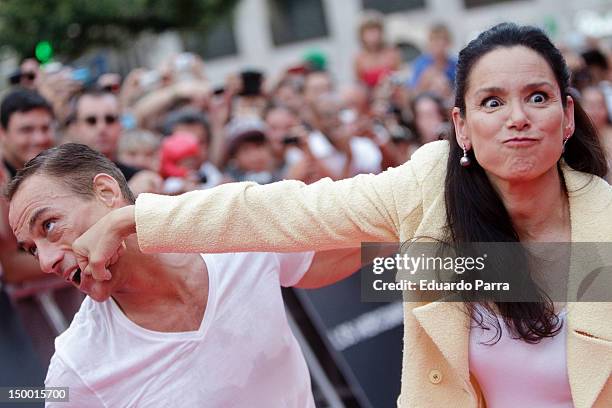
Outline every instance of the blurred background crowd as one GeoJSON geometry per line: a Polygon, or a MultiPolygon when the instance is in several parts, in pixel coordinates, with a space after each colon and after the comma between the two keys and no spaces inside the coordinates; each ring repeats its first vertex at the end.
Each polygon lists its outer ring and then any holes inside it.
{"type": "MultiPolygon", "coordinates": [[[[176,194],[235,181],[273,182],[284,179],[297,179],[309,184],[327,176],[336,180],[362,173],[376,173],[405,162],[420,145],[451,136],[450,109],[454,105],[453,92],[457,52],[474,34],[461,29],[464,13],[484,13],[487,17],[480,20],[470,14],[470,25],[485,28],[506,18],[498,17],[514,7],[558,7],[554,1],[464,1],[465,11],[453,10],[419,24],[421,43],[390,40],[389,25],[397,26],[397,15],[416,13],[416,18],[427,13],[427,2],[367,1],[357,11],[353,0],[339,2],[306,1],[268,1],[270,16],[282,19],[272,24],[274,41],[281,44],[294,34],[290,25],[300,26],[300,15],[312,27],[323,24],[325,35],[333,30],[326,25],[325,11],[344,2],[350,15],[350,55],[341,47],[336,48],[297,36],[302,45],[290,58],[270,58],[270,63],[230,59],[209,63],[205,54],[192,47],[168,47],[166,34],[155,34],[158,42],[147,40],[154,58],[145,66],[110,58],[111,62],[100,64],[100,58],[54,55],[53,45],[39,37],[29,52],[14,53],[2,62],[6,76],[0,109],[1,178],[3,185],[30,159],[48,147],[67,142],[84,143],[103,153],[120,167],[134,192],[176,194]],[[320,11],[308,9],[310,4],[319,4],[320,11]]],[[[550,19],[518,21],[543,26],[557,42],[571,68],[575,97],[580,99],[599,133],[612,167],[612,8],[609,2],[601,1],[577,23],[591,22],[592,33],[550,19]]],[[[0,255],[2,278],[40,360],[45,367],[53,350],[52,338],[65,328],[80,301],[80,296],[63,282],[42,275],[33,257],[18,250],[7,222],[5,203],[0,234],[0,255]]],[[[239,25],[250,21],[244,15],[253,8],[254,0],[235,2],[240,14],[239,25]]],[[[223,42],[222,29],[211,34],[213,41],[223,42]]],[[[255,40],[246,46],[262,52],[255,40]]]]}

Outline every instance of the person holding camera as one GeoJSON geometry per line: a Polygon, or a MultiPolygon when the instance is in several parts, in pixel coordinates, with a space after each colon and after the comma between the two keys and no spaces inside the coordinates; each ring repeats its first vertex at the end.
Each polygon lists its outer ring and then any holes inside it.
{"type": "Polygon", "coordinates": [[[266,111],[265,118],[267,128],[266,132],[274,159],[274,175],[275,181],[286,179],[293,179],[302,181],[309,184],[325,177],[331,177],[331,171],[312,152],[307,141],[309,132],[306,126],[300,123],[297,114],[287,107],[283,106],[273,106],[266,111]]]}

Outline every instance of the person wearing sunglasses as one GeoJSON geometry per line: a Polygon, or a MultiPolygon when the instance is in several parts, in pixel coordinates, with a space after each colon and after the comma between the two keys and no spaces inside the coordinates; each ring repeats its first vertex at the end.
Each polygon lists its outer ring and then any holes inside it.
{"type": "Polygon", "coordinates": [[[9,76],[9,83],[12,85],[17,85],[23,88],[31,90],[36,90],[38,84],[37,82],[39,70],[39,63],[35,59],[31,58],[27,58],[23,60],[18,69],[9,76]]]}
{"type": "Polygon", "coordinates": [[[98,78],[97,83],[97,87],[101,90],[118,95],[121,89],[121,75],[114,73],[105,73],[98,78]]]}
{"type": "Polygon", "coordinates": [[[84,144],[101,153],[114,162],[124,175],[130,186],[137,196],[139,192],[160,192],[162,187],[162,178],[154,172],[138,169],[121,163],[117,160],[118,144],[122,131],[122,126],[120,120],[121,111],[118,98],[115,94],[98,90],[87,90],[78,97],[75,106],[75,121],[69,137],[70,141],[84,144]]]}
{"type": "Polygon", "coordinates": [[[90,146],[112,160],[116,158],[118,142],[121,132],[121,125],[119,121],[120,112],[120,108],[118,100],[115,95],[102,91],[86,91],[77,98],[76,105],[76,119],[74,136],[77,142],[90,146]]]}

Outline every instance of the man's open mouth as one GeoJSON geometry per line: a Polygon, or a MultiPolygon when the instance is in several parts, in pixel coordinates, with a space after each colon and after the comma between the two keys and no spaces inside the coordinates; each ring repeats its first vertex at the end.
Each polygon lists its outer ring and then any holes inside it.
{"type": "Polygon", "coordinates": [[[71,281],[75,283],[76,285],[80,285],[81,281],[81,272],[80,268],[77,268],[76,270],[71,273],[70,277],[69,277],[71,281]]]}

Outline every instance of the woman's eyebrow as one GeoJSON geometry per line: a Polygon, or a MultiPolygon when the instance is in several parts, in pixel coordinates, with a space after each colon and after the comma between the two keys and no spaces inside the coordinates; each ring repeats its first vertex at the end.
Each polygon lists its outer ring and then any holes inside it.
{"type": "Polygon", "coordinates": [[[549,87],[554,88],[554,85],[547,81],[538,81],[540,82],[536,82],[530,83],[524,86],[523,89],[526,90],[538,88],[543,87],[549,87]]]}
{"type": "MultiPolygon", "coordinates": [[[[499,87],[494,86],[490,87],[479,88],[477,91],[476,89],[475,95],[481,94],[498,93],[504,93],[506,89],[499,87]]],[[[533,89],[545,86],[549,87],[554,88],[554,85],[547,81],[540,81],[536,82],[530,83],[522,87],[523,90],[533,89]]]]}
{"type": "Polygon", "coordinates": [[[504,93],[505,91],[503,88],[499,87],[484,87],[486,88],[481,88],[477,90],[476,89],[475,95],[481,94],[498,93],[504,93]]]}

